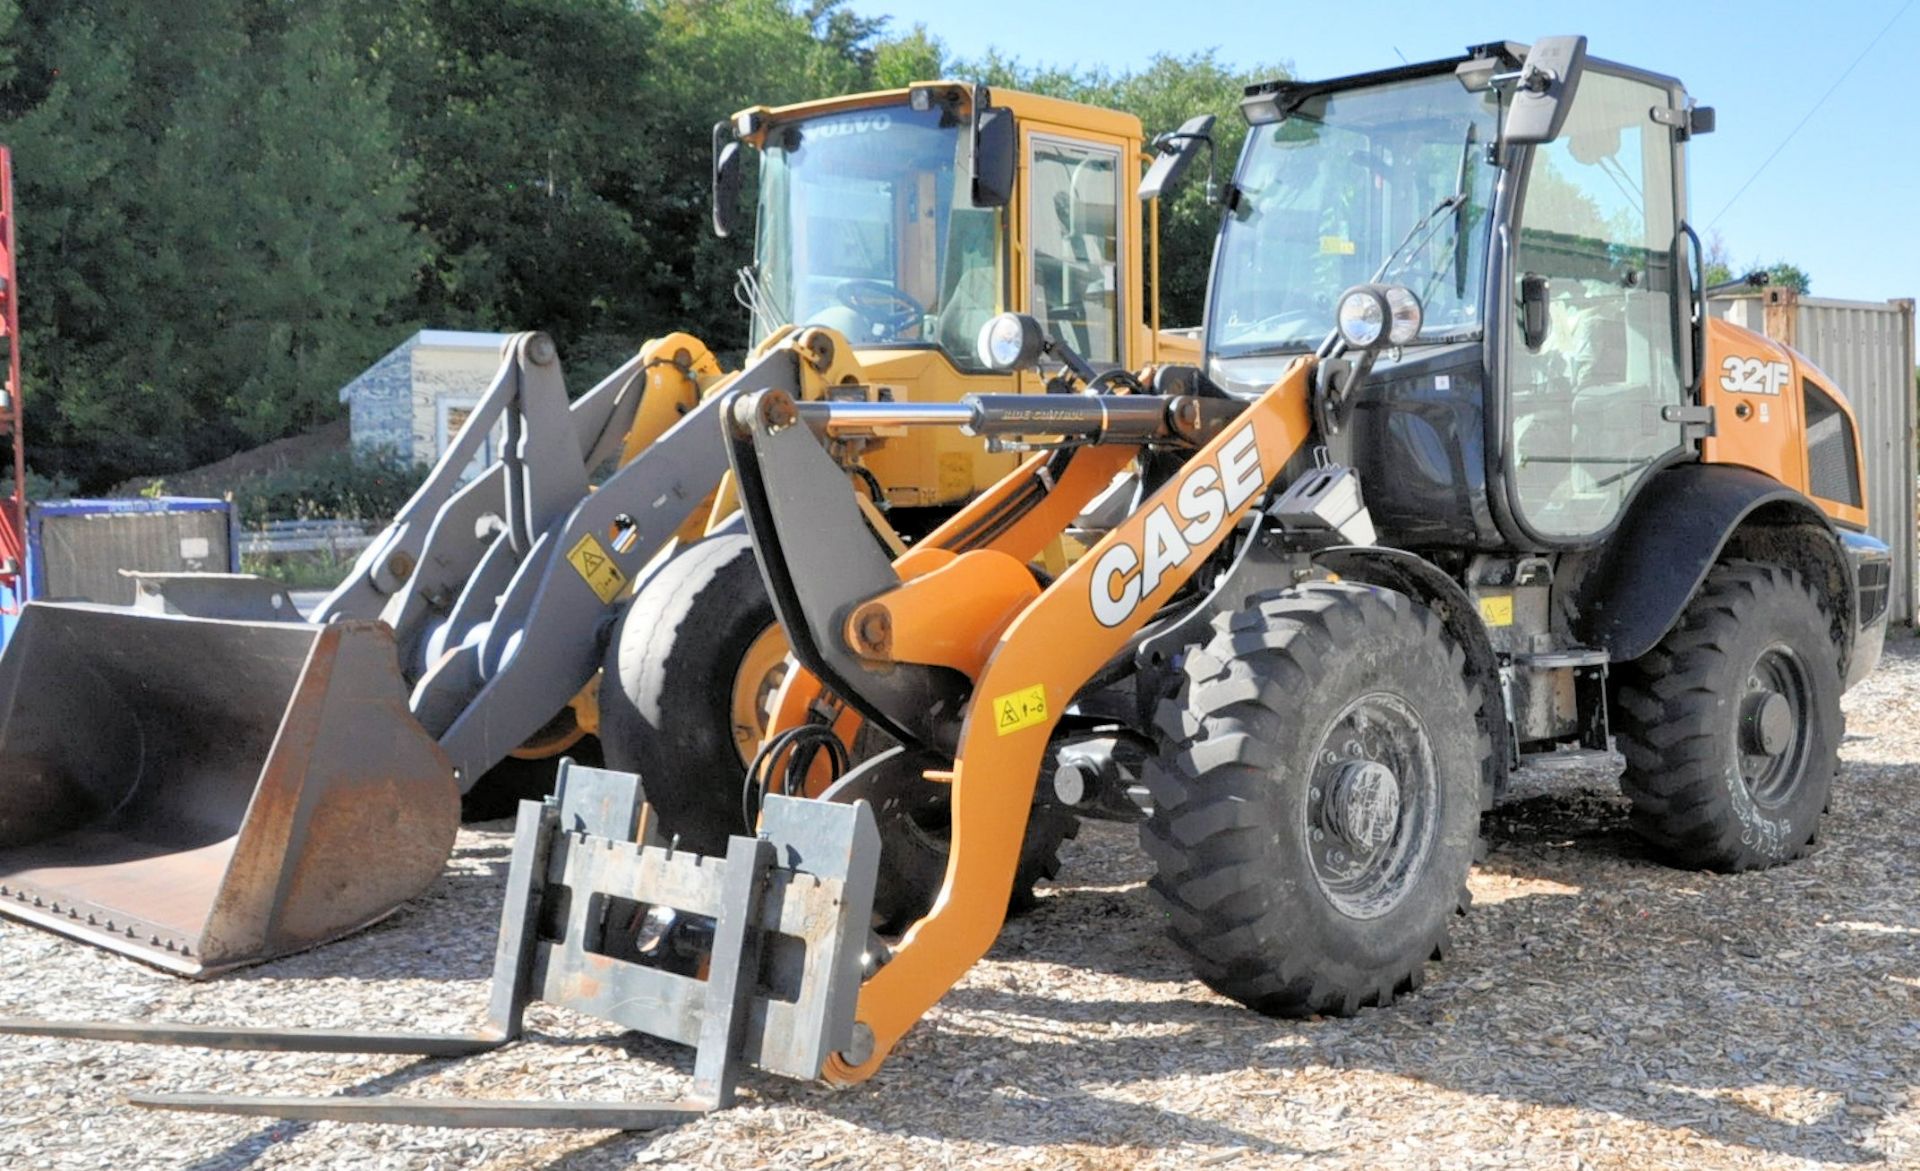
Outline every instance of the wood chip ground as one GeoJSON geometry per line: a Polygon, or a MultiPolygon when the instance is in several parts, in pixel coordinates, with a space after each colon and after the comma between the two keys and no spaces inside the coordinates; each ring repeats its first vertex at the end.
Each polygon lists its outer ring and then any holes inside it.
{"type": "MultiPolygon", "coordinates": [[[[531,1041],[469,1061],[230,1053],[0,1037],[0,1168],[849,1168],[1398,1167],[1739,1168],[1920,1166],[1920,645],[1898,639],[1877,675],[1849,695],[1844,765],[1817,850],[1799,865],[1731,878],[1663,869],[1628,833],[1624,804],[1609,770],[1528,774],[1488,823],[1490,851],[1471,882],[1477,904],[1424,987],[1392,1008],[1345,1020],[1271,1022],[1207,992],[1164,938],[1143,884],[1147,867],[1128,826],[1087,826],[1037,912],[1009,926],[992,954],[909,1036],[873,1083],[843,1092],[750,1074],[740,1108],[678,1130],[649,1135],[298,1124],[145,1112],[120,1104],[126,1092],[172,1090],[586,1098],[659,1097],[682,1089],[691,1054],[543,1007],[530,1014],[531,1041]]],[[[455,1030],[478,1021],[509,843],[503,823],[463,831],[454,864],[428,895],[361,937],[199,986],[31,928],[0,923],[0,1015],[455,1030]]]]}

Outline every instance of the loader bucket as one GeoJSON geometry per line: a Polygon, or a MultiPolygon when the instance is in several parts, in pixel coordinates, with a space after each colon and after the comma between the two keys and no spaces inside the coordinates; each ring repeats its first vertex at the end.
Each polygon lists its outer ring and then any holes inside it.
{"type": "Polygon", "coordinates": [[[298,951],[354,931],[390,913],[436,878],[451,849],[458,823],[458,791],[447,758],[408,712],[391,631],[379,622],[312,624],[198,619],[79,604],[32,603],[0,658],[0,912],[196,977],[298,951]]]}

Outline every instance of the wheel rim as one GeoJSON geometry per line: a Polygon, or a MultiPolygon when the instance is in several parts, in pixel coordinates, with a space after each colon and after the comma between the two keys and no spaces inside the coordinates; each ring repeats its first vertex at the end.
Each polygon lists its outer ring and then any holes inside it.
{"type": "Polygon", "coordinates": [[[1372,693],[1355,699],[1330,723],[1315,752],[1305,812],[1308,847],[1316,883],[1335,908],[1352,919],[1372,919],[1389,913],[1415,885],[1436,836],[1438,820],[1438,779],[1431,739],[1421,719],[1405,701],[1388,693],[1372,693]]]}
{"type": "Polygon", "coordinates": [[[730,706],[730,716],[733,739],[743,765],[751,763],[767,731],[773,698],[787,675],[787,643],[779,624],[773,624],[760,633],[749,646],[735,674],[730,706]]]}
{"type": "Polygon", "coordinates": [[[1787,802],[1804,770],[1810,747],[1812,690],[1806,666],[1797,653],[1785,644],[1774,644],[1761,653],[1749,673],[1740,703],[1733,733],[1742,782],[1755,805],[1774,810],[1787,802]]]}

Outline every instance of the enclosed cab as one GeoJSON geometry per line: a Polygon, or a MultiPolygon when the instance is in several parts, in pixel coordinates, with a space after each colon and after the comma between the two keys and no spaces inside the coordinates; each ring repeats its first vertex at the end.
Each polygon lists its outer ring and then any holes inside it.
{"type": "MultiPolygon", "coordinates": [[[[975,340],[986,321],[1008,310],[1032,315],[1098,368],[1130,368],[1193,352],[1190,344],[1157,337],[1158,303],[1143,278],[1152,210],[1143,215],[1131,196],[1142,168],[1142,129],[1136,116],[1048,97],[955,82],[925,82],[906,88],[775,108],[751,107],[718,129],[716,224],[730,231],[743,145],[759,154],[753,265],[740,276],[739,292],[752,314],[751,340],[758,346],[792,326],[826,325],[855,345],[863,371],[892,398],[913,401],[956,401],[967,392],[1007,390],[1007,376],[987,369],[977,354],[975,340]]],[[[985,489],[1013,467],[1014,455],[985,453],[978,442],[951,432],[918,432],[879,444],[864,456],[890,507],[952,506],[985,489]]],[[[1043,391],[1048,372],[1018,375],[1015,390],[1043,391]]]]}
{"type": "MultiPolygon", "coordinates": [[[[1502,661],[1522,667],[1542,656],[1591,655],[1596,665],[1638,659],[1669,631],[1712,565],[1764,544],[1819,591],[1846,679],[1858,679],[1877,659],[1886,616],[1886,552],[1867,536],[1858,425],[1843,392],[1798,353],[1705,314],[1698,242],[1686,219],[1686,144],[1713,122],[1675,79],[1580,55],[1564,61],[1547,91],[1522,88],[1527,48],[1500,42],[1455,58],[1323,82],[1278,82],[1251,88],[1242,107],[1252,129],[1227,199],[1206,322],[1207,365],[1213,379],[1239,395],[1263,391],[1295,356],[1319,349],[1342,291],[1365,284],[1405,288],[1418,300],[1419,328],[1404,344],[1387,347],[1322,420],[1332,456],[1358,470],[1381,543],[1430,557],[1472,594],[1502,661]],[[1550,102],[1553,119],[1514,133],[1514,95],[1550,102]]],[[[1568,709],[1549,720],[1523,703],[1513,748],[1558,748],[1578,729],[1596,745],[1595,725],[1568,709]]]]}

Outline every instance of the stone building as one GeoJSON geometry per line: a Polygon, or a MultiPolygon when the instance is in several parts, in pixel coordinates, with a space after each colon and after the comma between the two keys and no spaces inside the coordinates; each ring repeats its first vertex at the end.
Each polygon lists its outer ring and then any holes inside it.
{"type": "MultiPolygon", "coordinates": [[[[351,443],[358,450],[389,449],[414,462],[432,463],[446,449],[498,370],[507,334],[425,329],[407,339],[339,391],[339,400],[349,406],[351,443]]],[[[498,427],[475,466],[475,470],[497,454],[500,432],[498,427]]]]}

